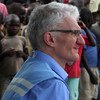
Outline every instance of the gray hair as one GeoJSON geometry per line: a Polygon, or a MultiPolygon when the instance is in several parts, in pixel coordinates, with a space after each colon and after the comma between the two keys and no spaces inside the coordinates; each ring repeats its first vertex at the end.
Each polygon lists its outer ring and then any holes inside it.
{"type": "Polygon", "coordinates": [[[79,13],[77,7],[72,5],[60,3],[55,2],[51,2],[51,3],[44,5],[42,5],[36,8],[32,11],[28,25],[28,29],[26,30],[28,30],[29,38],[30,41],[33,49],[41,48],[45,45],[42,44],[44,43],[43,40],[43,35],[44,33],[49,31],[50,30],[55,29],[57,27],[58,23],[60,23],[67,17],[72,17],[76,19],[78,19],[79,15],[79,13]]]}

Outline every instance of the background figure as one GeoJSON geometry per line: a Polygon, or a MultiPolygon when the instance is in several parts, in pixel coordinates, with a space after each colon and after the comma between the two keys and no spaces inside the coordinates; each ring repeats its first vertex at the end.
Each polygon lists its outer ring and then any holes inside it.
{"type": "MultiPolygon", "coordinates": [[[[98,21],[94,24],[92,25],[91,30],[96,36],[97,43],[98,57],[98,62],[99,76],[99,80],[100,82],[100,3],[99,5],[98,10],[97,14],[98,12],[98,21]]],[[[99,87],[98,100],[100,99],[100,83],[99,83],[99,87]]]]}
{"type": "Polygon", "coordinates": [[[22,4],[20,3],[13,3],[9,5],[8,6],[8,13],[10,14],[14,14],[18,15],[19,19],[20,17],[21,24],[23,24],[25,17],[26,12],[22,4]]]}
{"type": "Polygon", "coordinates": [[[11,99],[9,100],[14,100],[15,98],[22,100],[69,100],[69,92],[66,85],[65,81],[66,81],[68,75],[67,74],[64,70],[66,62],[73,61],[73,62],[79,59],[78,49],[81,45],[85,45],[82,37],[81,36],[80,32],[80,28],[75,19],[71,17],[70,13],[67,12],[67,6],[74,7],[72,6],[61,3],[53,2],[48,4],[39,6],[38,8],[34,9],[32,13],[31,14],[30,19],[28,25],[28,32],[30,41],[33,49],[35,50],[31,56],[27,60],[23,65],[22,68],[16,75],[8,87],[2,99],[4,100],[11,99]],[[22,91],[19,90],[21,89],[22,91]]]}
{"type": "MultiPolygon", "coordinates": [[[[79,87],[79,100],[92,100],[90,99],[94,100],[97,99],[97,95],[98,93],[97,89],[97,85],[92,84],[90,80],[90,77],[88,73],[84,67],[82,67],[81,70],[81,75],[79,87]]],[[[83,50],[84,50],[84,52],[87,62],[88,66],[90,67],[92,71],[97,77],[98,79],[98,75],[97,62],[97,46],[92,47],[88,46],[85,46],[83,50]]],[[[85,24],[88,28],[89,29],[90,29],[91,26],[93,22],[93,18],[92,14],[90,10],[86,8],[82,8],[80,12],[80,17],[81,19],[85,24]]],[[[89,30],[91,34],[93,37],[96,42],[96,38],[94,34],[89,30]]]]}
{"type": "Polygon", "coordinates": [[[4,14],[3,15],[4,17],[8,15],[8,11],[6,5],[2,3],[0,3],[0,12],[4,14]]]}
{"type": "MultiPolygon", "coordinates": [[[[96,16],[97,18],[97,14],[99,3],[100,5],[100,0],[90,0],[89,6],[88,7],[92,13],[94,21],[93,23],[96,23],[97,19],[96,16]]],[[[100,16],[100,15],[99,14],[99,16],[100,16]]]]}
{"type": "MultiPolygon", "coordinates": [[[[3,32],[2,32],[3,20],[3,15],[0,11],[0,43],[1,41],[4,36],[3,32]]],[[[2,95],[2,92],[1,94],[2,89],[1,88],[3,87],[0,86],[0,99],[2,95]]],[[[1,86],[1,79],[2,77],[0,75],[0,84],[1,86]]],[[[1,62],[0,61],[0,63],[1,63],[1,62]]]]}
{"type": "MultiPolygon", "coordinates": [[[[97,45],[98,53],[98,68],[100,68],[100,16],[99,17],[98,15],[98,20],[95,24],[92,25],[91,30],[96,36],[97,45]]],[[[100,5],[98,11],[98,12],[99,13],[97,14],[100,15],[100,5]]]]}
{"type": "Polygon", "coordinates": [[[25,24],[23,25],[27,25],[29,21],[29,18],[31,13],[34,9],[35,7],[39,7],[41,4],[38,2],[33,3],[29,4],[28,9],[27,7],[27,11],[25,15],[25,19],[23,23],[25,24]]]}
{"type": "Polygon", "coordinates": [[[87,7],[89,6],[90,0],[84,0],[84,6],[87,7]]]}
{"type": "Polygon", "coordinates": [[[6,0],[6,3],[4,4],[9,5],[13,3],[19,3],[23,4],[23,5],[27,3],[27,0],[6,0]]]}
{"type": "Polygon", "coordinates": [[[38,2],[34,2],[36,3],[31,3],[28,8],[27,12],[25,16],[24,25],[21,32],[21,35],[25,37],[26,39],[27,44],[29,52],[30,55],[32,51],[32,48],[30,44],[29,38],[28,38],[27,25],[28,24],[31,12],[37,7],[39,7],[41,4],[38,2]]]}
{"type": "Polygon", "coordinates": [[[2,91],[1,90],[2,95],[5,90],[7,86],[17,72],[21,67],[21,66],[26,58],[27,58],[27,54],[29,54],[25,52],[27,51],[26,45],[26,41],[24,37],[20,36],[17,35],[20,29],[20,20],[18,16],[13,14],[6,16],[4,24],[5,24],[5,28],[7,32],[7,36],[6,36],[2,39],[0,43],[1,43],[0,50],[0,56],[1,54],[0,59],[0,78],[1,82],[0,87],[2,91]]]}
{"type": "Polygon", "coordinates": [[[24,7],[21,3],[13,3],[9,5],[8,6],[8,10],[9,14],[16,14],[20,19],[21,23],[21,27],[19,32],[18,35],[21,35],[25,22],[26,13],[27,13],[24,7]]]}
{"type": "Polygon", "coordinates": [[[38,0],[27,0],[28,4],[34,3],[38,0]]]}
{"type": "Polygon", "coordinates": [[[84,0],[69,0],[69,3],[73,5],[76,5],[77,6],[79,10],[84,6],[84,0]]]}
{"type": "Polygon", "coordinates": [[[4,3],[4,0],[0,0],[1,3],[4,3]]]}
{"type": "Polygon", "coordinates": [[[42,4],[47,4],[54,1],[57,2],[64,3],[64,0],[38,0],[36,1],[42,4]]]}
{"type": "Polygon", "coordinates": [[[3,29],[4,28],[3,23],[4,17],[3,19],[3,15],[0,11],[0,42],[1,40],[4,36],[3,29]]]}

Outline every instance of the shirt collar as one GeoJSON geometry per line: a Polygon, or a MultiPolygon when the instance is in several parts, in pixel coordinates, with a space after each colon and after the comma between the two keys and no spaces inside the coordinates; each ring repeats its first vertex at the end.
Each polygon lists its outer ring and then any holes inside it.
{"type": "Polygon", "coordinates": [[[68,75],[64,70],[52,57],[47,54],[42,52],[42,51],[37,50],[33,52],[35,54],[33,54],[36,58],[41,60],[47,63],[48,63],[48,64],[55,73],[59,75],[59,76],[65,80],[66,80],[68,75]]]}

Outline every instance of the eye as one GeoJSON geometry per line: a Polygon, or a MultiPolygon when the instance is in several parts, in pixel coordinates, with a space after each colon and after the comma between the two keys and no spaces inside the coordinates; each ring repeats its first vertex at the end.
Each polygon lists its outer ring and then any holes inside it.
{"type": "Polygon", "coordinates": [[[71,36],[72,35],[76,37],[80,36],[81,32],[71,32],[71,36]]]}

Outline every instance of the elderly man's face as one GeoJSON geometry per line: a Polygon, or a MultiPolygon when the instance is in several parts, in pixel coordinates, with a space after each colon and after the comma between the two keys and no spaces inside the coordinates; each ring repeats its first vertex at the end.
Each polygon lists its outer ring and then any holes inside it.
{"type": "Polygon", "coordinates": [[[55,44],[55,48],[54,46],[57,58],[61,59],[58,61],[67,62],[71,61],[75,61],[80,58],[79,57],[78,51],[79,47],[84,45],[84,41],[82,37],[81,38],[81,34],[79,34],[80,32],[80,28],[75,20],[74,20],[70,18],[68,19],[64,19],[66,20],[62,23],[60,23],[61,28],[60,26],[59,30],[70,30],[74,31],[72,30],[77,30],[76,33],[72,32],[67,32],[59,31],[61,32],[55,31],[55,34],[59,34],[60,35],[56,35],[55,44]]]}

